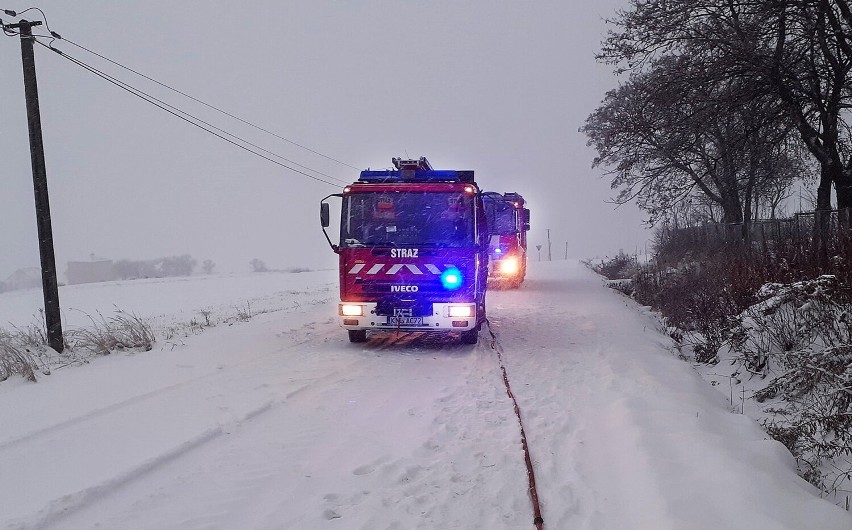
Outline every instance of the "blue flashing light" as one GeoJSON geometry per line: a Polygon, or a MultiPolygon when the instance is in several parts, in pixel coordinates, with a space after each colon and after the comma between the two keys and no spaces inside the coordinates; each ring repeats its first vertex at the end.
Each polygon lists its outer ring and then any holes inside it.
{"type": "Polygon", "coordinates": [[[458,268],[452,267],[445,270],[440,277],[443,287],[448,290],[455,290],[461,287],[463,278],[461,272],[458,268]]]}
{"type": "Polygon", "coordinates": [[[443,170],[412,170],[404,169],[402,170],[365,170],[360,173],[359,181],[379,183],[384,182],[467,182],[473,182],[473,171],[443,170]]]}
{"type": "Polygon", "coordinates": [[[502,252],[500,248],[496,248],[494,251],[495,254],[501,254],[501,252],[502,252]]]}

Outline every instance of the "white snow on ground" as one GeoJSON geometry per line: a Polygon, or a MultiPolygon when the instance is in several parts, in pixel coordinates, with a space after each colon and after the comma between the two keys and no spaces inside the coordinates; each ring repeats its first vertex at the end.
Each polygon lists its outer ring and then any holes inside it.
{"type": "MultiPolygon", "coordinates": [[[[520,529],[534,526],[519,431],[487,330],[475,347],[426,335],[372,335],[367,344],[350,344],[333,318],[337,296],[334,271],[297,274],[238,275],[65,287],[60,293],[63,306],[108,313],[115,306],[168,326],[197,318],[199,308],[223,312],[246,304],[269,311],[246,322],[219,325],[146,353],[103,356],[84,366],[62,369],[34,384],[17,380],[0,383],[0,528],[55,528],[520,529]]],[[[729,413],[727,403],[686,364],[673,357],[654,320],[575,261],[531,264],[527,283],[518,291],[491,291],[488,296],[489,315],[521,410],[536,472],[546,529],[666,528],[850,528],[852,518],[795,475],[791,455],[745,416],[729,413]]],[[[0,294],[0,322],[28,323],[39,300],[33,293],[0,294]]]]}
{"type": "MultiPolygon", "coordinates": [[[[59,293],[62,310],[63,327],[75,327],[91,325],[91,317],[98,318],[98,313],[108,316],[117,309],[150,318],[162,315],[166,321],[188,322],[192,318],[203,320],[199,310],[212,310],[214,314],[234,314],[236,308],[244,309],[248,302],[252,311],[279,310],[304,302],[313,302],[312,298],[299,295],[313,294],[324,300],[331,296],[337,296],[337,271],[319,271],[302,273],[265,272],[261,273],[223,274],[190,277],[146,279],[62,286],[59,293]]],[[[40,288],[0,293],[0,327],[25,326],[41,320],[38,309],[43,306],[43,296],[40,288]]]]}

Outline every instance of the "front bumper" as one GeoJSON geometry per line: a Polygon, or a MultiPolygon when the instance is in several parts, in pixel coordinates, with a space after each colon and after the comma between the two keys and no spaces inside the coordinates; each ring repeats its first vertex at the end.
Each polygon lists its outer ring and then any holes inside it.
{"type": "Polygon", "coordinates": [[[340,302],[338,306],[339,324],[347,330],[384,330],[425,331],[436,332],[467,331],[476,329],[479,317],[475,303],[432,303],[432,314],[421,317],[411,317],[404,315],[400,315],[401,319],[393,321],[395,317],[376,315],[376,302],[340,302]],[[343,313],[352,313],[355,306],[361,306],[361,315],[343,313]],[[464,316],[465,308],[469,308],[469,316],[464,316]],[[415,323],[409,318],[422,319],[415,323]]]}

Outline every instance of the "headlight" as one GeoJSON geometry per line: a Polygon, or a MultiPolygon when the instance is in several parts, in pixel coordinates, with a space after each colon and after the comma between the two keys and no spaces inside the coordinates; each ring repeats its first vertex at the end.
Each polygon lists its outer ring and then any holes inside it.
{"type": "Polygon", "coordinates": [[[513,275],[519,272],[519,262],[518,258],[514,257],[504,258],[500,263],[499,266],[500,273],[509,275],[513,275]]]}
{"type": "Polygon", "coordinates": [[[343,316],[363,316],[363,305],[356,305],[344,304],[340,306],[340,314],[343,316]]]}
{"type": "Polygon", "coordinates": [[[457,318],[458,317],[472,317],[474,312],[473,306],[469,305],[465,305],[463,306],[449,306],[449,317],[457,318]]]}

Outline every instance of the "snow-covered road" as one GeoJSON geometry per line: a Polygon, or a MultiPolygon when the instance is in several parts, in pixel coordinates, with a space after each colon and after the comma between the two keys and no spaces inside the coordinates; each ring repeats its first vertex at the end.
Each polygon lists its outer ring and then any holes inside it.
{"type": "MultiPolygon", "coordinates": [[[[84,366],[60,370],[36,384],[10,381],[0,384],[0,528],[54,528],[513,529],[534,528],[518,425],[487,330],[475,347],[422,335],[373,335],[367,344],[351,344],[332,318],[336,296],[333,271],[292,275],[251,276],[242,291],[240,278],[222,278],[228,289],[208,277],[197,295],[173,294],[188,285],[165,281],[149,284],[133,298],[131,285],[79,287],[64,293],[88,310],[110,308],[121,290],[122,308],[177,321],[200,308],[252,302],[275,311],[180,340],[164,341],[153,351],[136,355],[116,354],[84,366]]],[[[628,300],[602,286],[599,278],[575,261],[531,264],[528,282],[518,291],[489,291],[489,318],[521,411],[534,465],[546,529],[668,528],[850,528],[852,518],[795,475],[791,455],[745,416],[729,413],[728,404],[685,363],[676,359],[653,319],[628,300]]]]}

